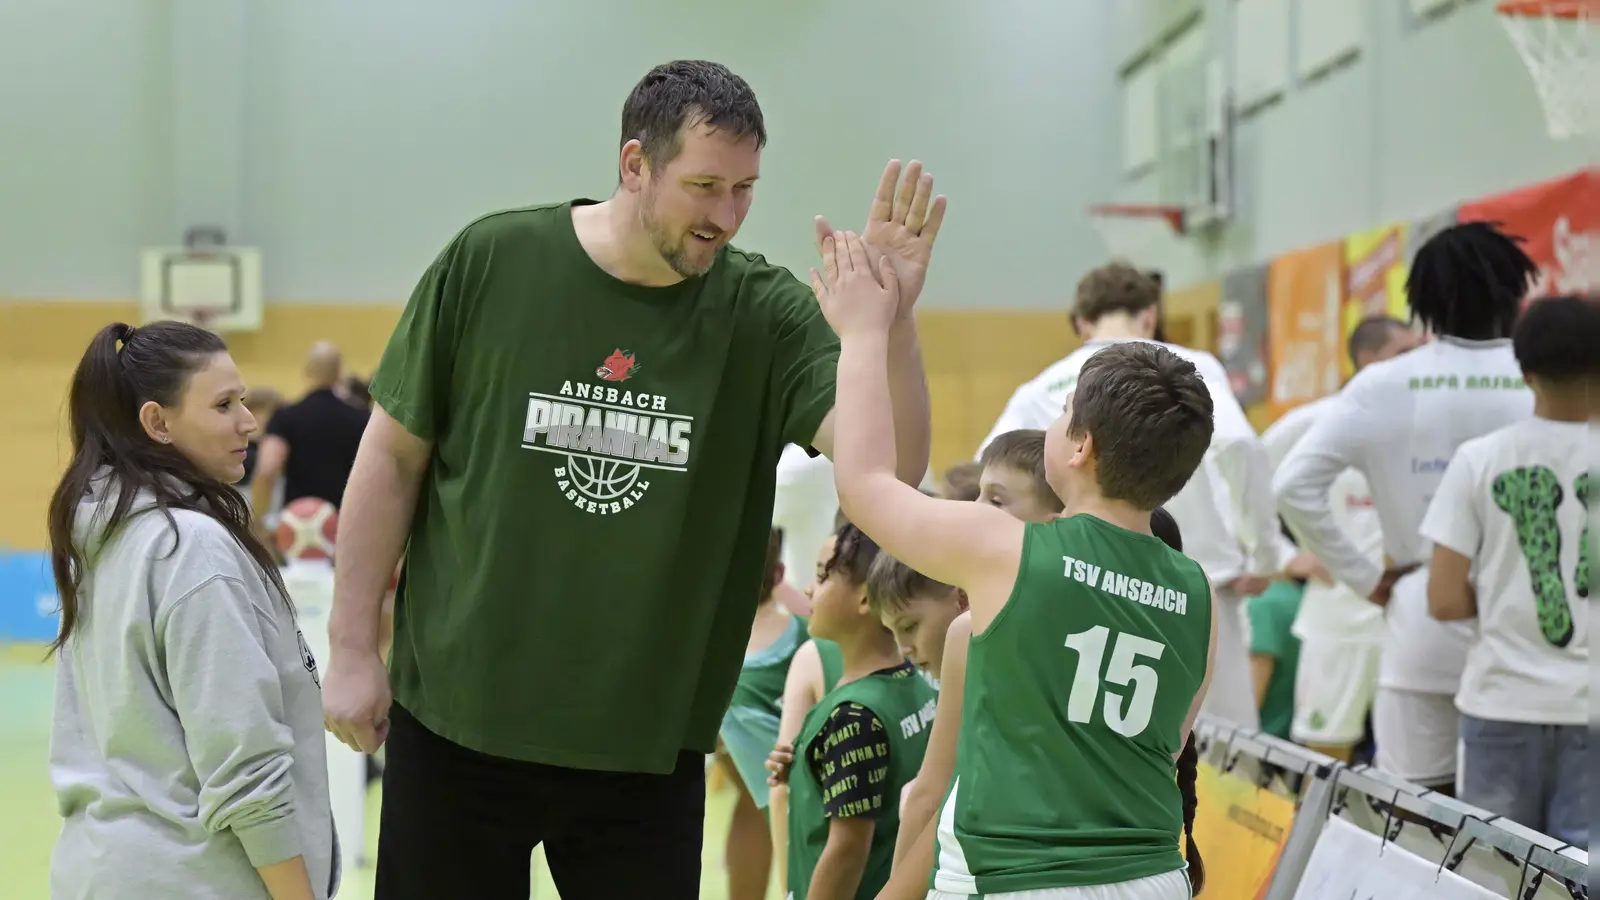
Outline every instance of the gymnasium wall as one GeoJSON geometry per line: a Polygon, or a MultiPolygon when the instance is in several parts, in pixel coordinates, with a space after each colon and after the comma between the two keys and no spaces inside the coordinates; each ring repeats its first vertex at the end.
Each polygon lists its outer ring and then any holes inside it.
{"type": "Polygon", "coordinates": [[[487,209],[612,191],[620,104],[635,80],[654,63],[688,55],[723,60],[752,83],[763,103],[771,136],[757,201],[740,242],[802,272],[810,261],[810,222],[816,212],[856,226],[887,158],[922,158],[954,201],[929,308],[1059,309],[1067,281],[1101,255],[1092,230],[1076,213],[1114,172],[1115,79],[1107,41],[1112,5],[1099,2],[912,0],[754,4],[733,0],[697,0],[691,11],[657,0],[595,0],[579,3],[417,0],[8,0],[0,6],[0,119],[6,136],[0,175],[0,208],[27,212],[0,217],[0,296],[40,299],[131,299],[138,247],[172,241],[199,220],[225,225],[234,243],[262,247],[267,296],[301,302],[396,302],[448,236],[487,209]]]}
{"type": "MultiPolygon", "coordinates": [[[[1114,6],[1115,68],[1126,71],[1142,58],[1158,59],[1166,39],[1180,35],[1187,21],[1202,30],[1206,49],[1222,60],[1236,88],[1253,81],[1271,90],[1240,118],[1236,138],[1237,211],[1234,221],[1219,235],[1188,240],[1156,239],[1148,263],[1165,267],[1171,284],[1218,277],[1245,264],[1263,262],[1286,250],[1336,239],[1385,222],[1417,220],[1471,199],[1575,170],[1591,160],[1582,141],[1552,142],[1532,81],[1486,0],[1120,0],[1114,6]],[[1315,53],[1330,52],[1321,36],[1338,31],[1349,47],[1328,65],[1305,72],[1315,53]]],[[[1115,199],[1130,202],[1158,200],[1154,171],[1119,176],[1115,199]]]]}

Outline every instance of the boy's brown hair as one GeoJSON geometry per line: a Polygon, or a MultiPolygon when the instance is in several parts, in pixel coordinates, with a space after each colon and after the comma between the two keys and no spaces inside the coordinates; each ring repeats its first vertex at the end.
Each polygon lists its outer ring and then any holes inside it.
{"type": "Polygon", "coordinates": [[[945,499],[970,502],[977,500],[980,492],[979,483],[984,463],[968,461],[951,466],[942,475],[939,494],[945,499]]]}
{"type": "Polygon", "coordinates": [[[867,597],[869,610],[880,618],[905,610],[915,598],[935,597],[955,591],[954,587],[932,579],[914,570],[886,553],[879,553],[872,565],[867,578],[867,597]]]}
{"type": "Polygon", "coordinates": [[[993,466],[1005,467],[1030,475],[1033,481],[1036,498],[1042,506],[1057,512],[1063,510],[1064,504],[1047,481],[1044,464],[1045,446],[1045,431],[1035,429],[1019,429],[1000,434],[985,447],[981,455],[981,464],[984,469],[993,466]]]}
{"type": "Polygon", "coordinates": [[[1159,344],[1141,341],[1116,342],[1094,354],[1083,367],[1073,395],[1069,436],[1080,440],[1086,433],[1094,437],[1099,490],[1106,499],[1123,501],[1143,510],[1155,510],[1177,494],[1194,474],[1210,444],[1213,430],[1213,403],[1196,366],[1159,344]]]}
{"type": "Polygon", "coordinates": [[[1072,317],[1092,324],[1108,313],[1117,312],[1136,314],[1158,305],[1161,295],[1161,285],[1157,280],[1127,262],[1118,260],[1092,270],[1083,276],[1078,283],[1072,317]]]}

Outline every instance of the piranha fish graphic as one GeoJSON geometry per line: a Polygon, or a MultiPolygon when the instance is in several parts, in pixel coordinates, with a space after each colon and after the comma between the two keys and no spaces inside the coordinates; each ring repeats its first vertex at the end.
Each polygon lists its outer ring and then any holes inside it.
{"type": "Polygon", "coordinates": [[[596,371],[596,375],[603,380],[614,382],[626,381],[642,367],[631,352],[620,349],[616,349],[603,363],[596,371]]]}

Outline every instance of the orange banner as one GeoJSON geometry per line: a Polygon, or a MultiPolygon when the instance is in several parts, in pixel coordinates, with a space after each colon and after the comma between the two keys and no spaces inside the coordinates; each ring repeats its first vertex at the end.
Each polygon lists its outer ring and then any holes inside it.
{"type": "Polygon", "coordinates": [[[1271,387],[1267,401],[1272,419],[1304,403],[1336,392],[1341,387],[1341,317],[1345,294],[1344,242],[1336,242],[1286,253],[1271,262],[1268,273],[1268,323],[1271,387]]]}
{"type": "Polygon", "coordinates": [[[1460,221],[1497,221],[1506,232],[1523,238],[1523,248],[1540,267],[1540,277],[1528,297],[1535,298],[1560,294],[1592,293],[1600,289],[1600,173],[1588,169],[1461,205],[1458,215],[1460,221]]]}

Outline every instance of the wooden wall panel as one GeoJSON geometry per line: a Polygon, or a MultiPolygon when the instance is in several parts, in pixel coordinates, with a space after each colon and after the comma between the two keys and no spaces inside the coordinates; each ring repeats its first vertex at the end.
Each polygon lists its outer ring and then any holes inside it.
{"type": "MultiPolygon", "coordinates": [[[[0,546],[35,550],[44,547],[43,510],[66,457],[65,396],[71,373],[92,334],[111,321],[137,321],[138,309],[132,302],[0,302],[0,415],[8,425],[0,441],[5,465],[0,467],[0,546]]],[[[929,310],[917,314],[933,406],[932,459],[936,471],[971,458],[1016,387],[1080,345],[1063,313],[1049,311],[929,310]]],[[[301,390],[301,368],[306,350],[317,340],[328,339],[342,347],[350,371],[370,374],[401,310],[397,305],[270,304],[260,333],[230,335],[229,344],[250,385],[272,386],[292,396],[301,390]]]]}

